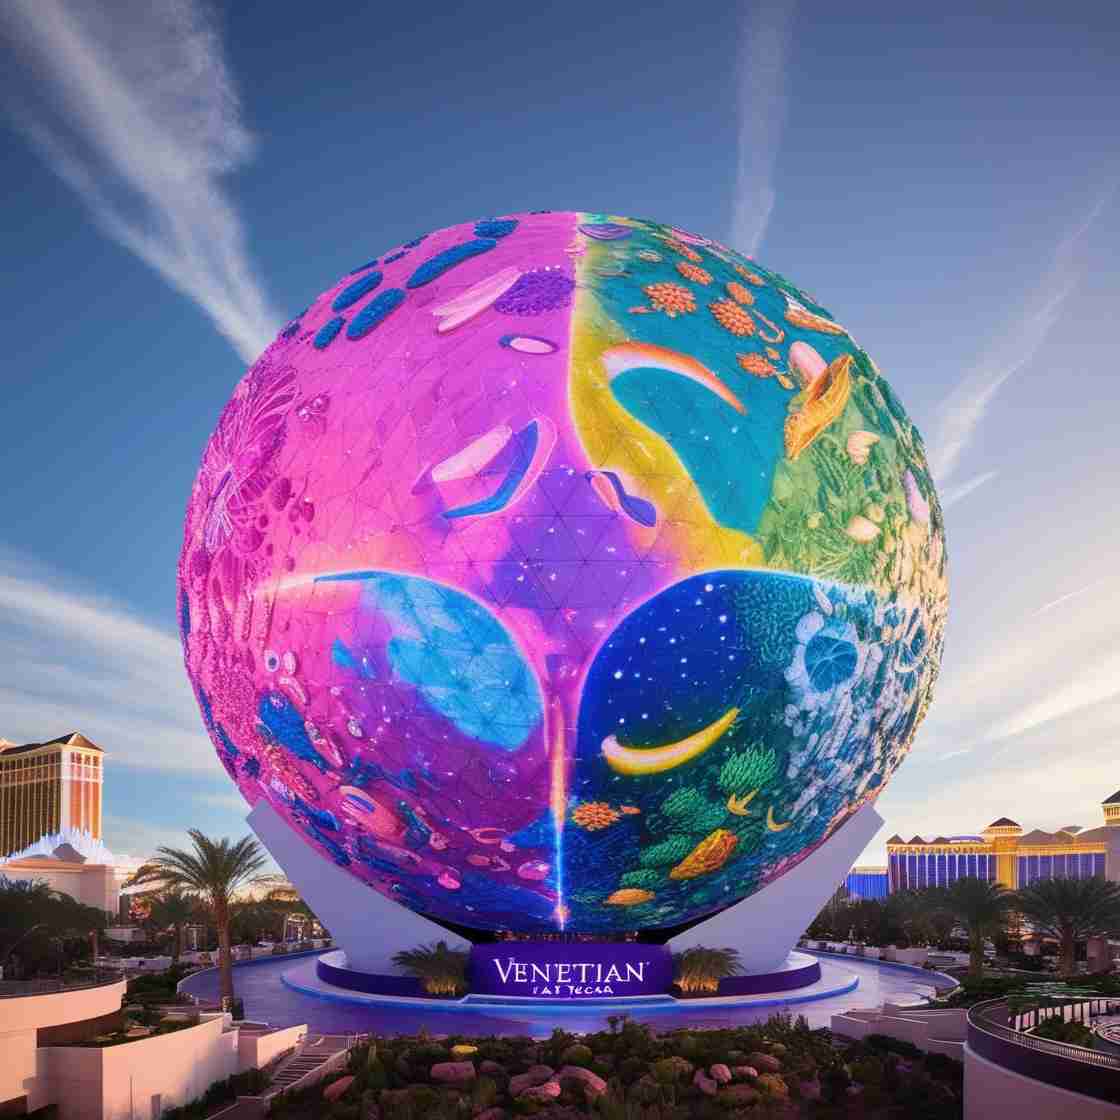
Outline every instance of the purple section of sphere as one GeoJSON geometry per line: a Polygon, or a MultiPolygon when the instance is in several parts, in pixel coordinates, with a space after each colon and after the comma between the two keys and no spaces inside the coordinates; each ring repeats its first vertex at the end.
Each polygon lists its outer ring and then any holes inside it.
{"type": "Polygon", "coordinates": [[[672,982],[672,960],[668,949],[663,946],[628,943],[597,943],[505,942],[472,946],[468,974],[471,994],[548,999],[570,999],[656,995],[668,993],[672,982]]]}

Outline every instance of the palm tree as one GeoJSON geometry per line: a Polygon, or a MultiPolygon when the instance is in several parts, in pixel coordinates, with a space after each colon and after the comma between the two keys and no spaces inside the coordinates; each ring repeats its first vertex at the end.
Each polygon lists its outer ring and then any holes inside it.
{"type": "Polygon", "coordinates": [[[177,889],[200,900],[211,910],[218,931],[221,996],[232,1003],[234,994],[230,945],[230,911],[232,900],[239,889],[260,881],[260,869],[266,865],[267,859],[258,842],[252,836],[245,836],[234,844],[227,838],[213,840],[195,828],[188,833],[193,843],[193,851],[160,846],[154,858],[138,870],[130,880],[130,885],[159,882],[164,890],[177,889]]]}
{"type": "Polygon", "coordinates": [[[972,877],[961,877],[945,890],[941,900],[943,905],[965,928],[968,934],[970,953],[969,976],[980,977],[983,971],[985,939],[996,935],[1006,924],[1015,897],[999,883],[972,877]]]}
{"type": "Polygon", "coordinates": [[[697,945],[673,954],[674,980],[683,992],[690,994],[717,992],[720,982],[723,978],[741,974],[743,970],[737,949],[731,948],[713,948],[697,945]]]}
{"type": "Polygon", "coordinates": [[[1066,977],[1074,972],[1075,949],[1078,941],[1097,936],[1106,936],[1120,931],[1120,884],[1110,882],[1101,877],[1084,879],[1054,878],[1040,880],[1017,893],[1015,906],[1035,931],[1052,936],[1059,942],[1059,972],[1066,977]]]}
{"type": "Polygon", "coordinates": [[[392,961],[407,972],[421,980],[423,987],[428,994],[449,996],[461,994],[465,990],[468,956],[466,952],[450,948],[444,940],[435,943],[397,952],[392,961]]]}
{"type": "Polygon", "coordinates": [[[196,905],[195,900],[181,889],[174,886],[151,898],[150,919],[154,926],[162,931],[173,927],[172,968],[178,964],[182,947],[182,929],[193,917],[196,905]]]}

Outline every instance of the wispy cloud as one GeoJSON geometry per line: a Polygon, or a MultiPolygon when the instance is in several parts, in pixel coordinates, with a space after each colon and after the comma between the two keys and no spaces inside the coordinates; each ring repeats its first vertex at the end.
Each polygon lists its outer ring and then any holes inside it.
{"type": "Polygon", "coordinates": [[[177,635],[150,624],[122,606],[71,585],[14,554],[0,550],[0,647],[3,651],[4,679],[0,689],[1,735],[13,741],[33,741],[78,729],[111,751],[114,762],[139,767],[220,775],[221,771],[207,737],[183,667],[177,635]]]}
{"type": "Polygon", "coordinates": [[[940,495],[941,504],[943,508],[949,508],[995,477],[997,472],[993,471],[988,471],[959,484],[945,488],[940,495]]]}
{"type": "Polygon", "coordinates": [[[219,36],[201,8],[190,0],[118,0],[106,5],[83,4],[76,0],[9,0],[0,7],[0,21],[25,80],[26,97],[8,109],[49,167],[79,195],[102,230],[161,274],[167,282],[196,303],[247,362],[255,358],[274,336],[278,317],[271,309],[249,261],[241,221],[221,182],[251,155],[252,140],[241,121],[236,89],[226,66],[219,36]]]}
{"type": "MultiPolygon", "coordinates": [[[[1060,315],[1064,304],[1077,286],[1083,272],[1082,253],[1089,231],[1115,195],[1116,184],[1112,183],[1074,227],[1056,246],[1050,266],[1018,315],[1004,325],[997,338],[972,370],[948,397],[930,443],[930,463],[935,477],[943,487],[952,478],[964,453],[993,400],[1003,385],[1029,363],[1042,346],[1060,315]]],[[[990,471],[983,481],[993,476],[990,471]]]]}
{"type": "Polygon", "coordinates": [[[1058,686],[1044,693],[1040,699],[1019,709],[991,729],[984,739],[989,743],[1011,738],[1098,704],[1120,697],[1120,652],[1090,661],[1077,669],[1058,686]]]}
{"type": "Polygon", "coordinates": [[[751,256],[756,252],[765,234],[775,201],[773,174],[780,137],[786,114],[786,69],[795,5],[793,0],[760,0],[756,3],[743,4],[738,84],[738,163],[730,242],[734,247],[751,256]]]}

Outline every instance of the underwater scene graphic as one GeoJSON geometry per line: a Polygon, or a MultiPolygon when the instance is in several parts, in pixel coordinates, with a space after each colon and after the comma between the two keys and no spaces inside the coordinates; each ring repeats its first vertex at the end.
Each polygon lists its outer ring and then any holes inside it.
{"type": "Polygon", "coordinates": [[[821,304],[780,275],[712,240],[652,221],[583,212],[537,212],[481,220],[411,239],[344,276],[287,325],[237,386],[205,450],[187,511],[179,573],[179,615],[186,665],[218,756],[250,805],[265,798],[314,849],[379,892],[431,917],[480,929],[599,932],[675,927],[743,899],[796,864],[881,791],[909,749],[937,679],[948,602],[943,520],[920,436],[871,359],[821,304]]]}

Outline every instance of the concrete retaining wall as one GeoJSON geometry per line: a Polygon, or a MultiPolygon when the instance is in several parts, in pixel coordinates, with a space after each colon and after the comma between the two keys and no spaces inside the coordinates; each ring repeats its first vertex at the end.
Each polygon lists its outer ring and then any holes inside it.
{"type": "Polygon", "coordinates": [[[307,1028],[306,1023],[265,1034],[258,1034],[245,1031],[239,1032],[238,1055],[239,1072],[255,1068],[262,1068],[279,1055],[295,1047],[306,1036],[307,1028]]]}
{"type": "Polygon", "coordinates": [[[49,1104],[53,1098],[46,1051],[38,1048],[38,1032],[64,1024],[99,1019],[119,1011],[126,986],[123,981],[91,987],[37,995],[8,997],[0,1000],[0,1101],[9,1101],[26,1095],[28,1112],[49,1104]]]}
{"type": "Polygon", "coordinates": [[[831,1028],[834,1033],[853,1039],[862,1039],[874,1033],[909,1042],[925,1052],[939,1053],[963,1061],[964,1042],[967,1032],[967,1012],[963,1009],[913,1010],[886,1005],[881,1009],[856,1010],[832,1016],[831,1028]]]}
{"type": "Polygon", "coordinates": [[[102,1048],[74,1047],[45,1047],[59,1120],[157,1120],[165,1109],[182,1105],[202,1095],[216,1081],[224,1080],[239,1071],[238,1032],[227,1030],[229,1015],[207,1016],[196,1026],[165,1035],[102,1048]]]}
{"type": "Polygon", "coordinates": [[[1120,1120],[1120,1106],[1053,1086],[1005,1069],[966,1048],[964,1052],[964,1120],[989,1120],[996,1117],[1013,1116],[1028,1117],[1035,1120],[1120,1120]]]}

